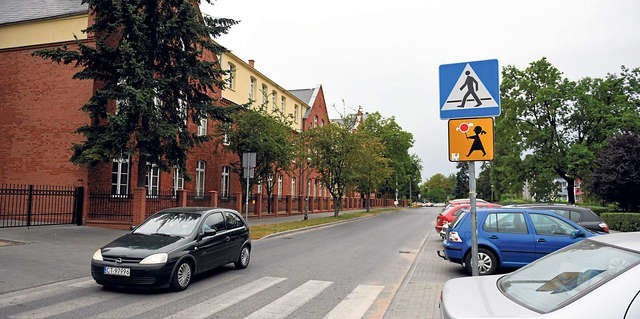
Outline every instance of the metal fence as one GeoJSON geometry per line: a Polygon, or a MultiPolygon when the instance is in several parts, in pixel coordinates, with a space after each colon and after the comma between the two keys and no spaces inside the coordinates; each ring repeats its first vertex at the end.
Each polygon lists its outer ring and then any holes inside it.
{"type": "Polygon", "coordinates": [[[120,195],[112,195],[110,190],[91,190],[89,193],[89,206],[88,217],[92,219],[97,219],[107,221],[118,221],[133,222],[132,213],[133,202],[132,204],[133,195],[131,193],[120,195]]]}
{"type": "Polygon", "coordinates": [[[36,185],[0,184],[0,228],[44,225],[67,224],[71,224],[75,223],[79,225],[82,223],[82,210],[83,188],[70,186],[36,185]]]}
{"type": "Polygon", "coordinates": [[[145,217],[148,217],[157,212],[164,209],[178,206],[178,198],[174,195],[173,191],[169,191],[165,192],[161,192],[156,195],[147,195],[146,200],[146,206],[145,217]]]}

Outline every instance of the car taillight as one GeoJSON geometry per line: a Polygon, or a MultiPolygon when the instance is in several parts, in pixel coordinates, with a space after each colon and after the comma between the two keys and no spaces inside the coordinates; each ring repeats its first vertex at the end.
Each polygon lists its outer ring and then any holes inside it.
{"type": "Polygon", "coordinates": [[[610,232],[607,224],[605,223],[600,223],[599,226],[604,232],[608,233],[610,232]]]}
{"type": "Polygon", "coordinates": [[[450,231],[449,234],[449,240],[453,242],[462,242],[461,238],[460,237],[456,231],[450,231]]]}

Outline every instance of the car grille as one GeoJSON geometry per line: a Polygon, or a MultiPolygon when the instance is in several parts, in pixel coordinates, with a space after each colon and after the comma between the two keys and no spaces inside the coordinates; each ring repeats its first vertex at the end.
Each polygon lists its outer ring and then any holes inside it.
{"type": "Polygon", "coordinates": [[[103,261],[107,262],[120,263],[138,263],[143,259],[141,258],[135,258],[115,257],[111,257],[103,256],[103,261]]]}

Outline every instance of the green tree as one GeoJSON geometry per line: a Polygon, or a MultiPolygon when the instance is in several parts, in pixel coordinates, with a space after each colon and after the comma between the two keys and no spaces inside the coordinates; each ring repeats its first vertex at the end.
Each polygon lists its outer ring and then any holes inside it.
{"type": "Polygon", "coordinates": [[[624,210],[640,210],[640,173],[640,138],[640,134],[636,133],[629,133],[620,135],[609,139],[608,144],[602,148],[596,159],[596,168],[589,177],[588,187],[594,193],[603,199],[612,202],[617,202],[624,210]]]}
{"type": "Polygon", "coordinates": [[[188,149],[209,139],[205,136],[199,136],[187,130],[187,122],[198,123],[204,118],[227,121],[230,109],[218,108],[212,96],[223,88],[225,75],[217,61],[206,61],[205,54],[220,54],[224,49],[211,40],[227,32],[237,21],[222,18],[214,19],[200,14],[198,7],[200,1],[186,0],[137,0],[123,1],[101,0],[86,0],[90,12],[96,12],[95,21],[84,32],[95,35],[95,46],[76,41],[77,51],[64,46],[60,48],[39,50],[33,54],[59,63],[73,64],[81,69],[73,78],[84,80],[95,80],[96,88],[93,95],[82,109],[90,115],[90,124],[79,128],[77,132],[87,137],[83,143],[73,145],[73,163],[92,165],[115,158],[131,155],[138,156],[139,174],[138,185],[143,186],[147,162],[157,163],[163,170],[175,165],[184,169],[188,149]]]}
{"type": "Polygon", "coordinates": [[[358,130],[366,131],[370,134],[380,139],[385,147],[384,156],[390,160],[390,166],[393,173],[380,188],[380,192],[385,193],[393,191],[397,188],[400,194],[408,194],[410,186],[413,188],[417,186],[419,180],[421,167],[419,157],[410,155],[409,150],[413,145],[414,142],[412,133],[402,130],[401,126],[396,122],[394,117],[384,119],[380,113],[377,112],[366,115],[362,124],[358,126],[358,130]]]}
{"type": "Polygon", "coordinates": [[[493,197],[493,191],[491,178],[490,174],[491,168],[491,163],[486,161],[481,164],[480,171],[477,181],[477,197],[492,202],[496,200],[493,197]]]}
{"type": "Polygon", "coordinates": [[[469,188],[469,162],[458,162],[456,166],[458,170],[456,174],[456,181],[454,191],[454,198],[468,198],[470,189],[469,188]]]}
{"type": "Polygon", "coordinates": [[[438,173],[430,177],[421,187],[424,191],[426,198],[434,202],[444,202],[449,199],[453,197],[453,191],[455,187],[455,176],[453,175],[447,177],[442,174],[438,173]]]}
{"type": "Polygon", "coordinates": [[[386,178],[392,174],[391,170],[389,166],[390,160],[384,156],[384,146],[379,139],[368,134],[368,131],[358,130],[354,133],[356,145],[354,152],[356,152],[354,159],[354,182],[357,190],[361,193],[361,196],[365,201],[366,212],[370,211],[370,205],[371,193],[376,191],[383,183],[386,178]]]}
{"type": "Polygon", "coordinates": [[[233,117],[234,126],[221,122],[218,126],[217,134],[222,143],[229,144],[222,149],[232,152],[237,155],[238,160],[232,163],[233,170],[239,175],[242,186],[246,184],[243,177],[242,160],[242,154],[246,152],[256,152],[255,178],[250,180],[249,191],[258,182],[262,183],[267,194],[267,211],[272,213],[273,190],[278,176],[286,172],[292,171],[296,148],[294,141],[295,136],[290,126],[290,119],[277,111],[269,112],[266,104],[254,109],[237,112],[233,117]]]}
{"type": "Polygon", "coordinates": [[[311,165],[320,175],[321,182],[330,193],[334,204],[334,216],[339,216],[342,200],[348,186],[353,184],[354,178],[354,167],[357,155],[357,149],[358,145],[353,132],[356,126],[357,120],[355,116],[346,116],[340,121],[334,121],[327,125],[314,128],[306,131],[310,148],[313,154],[312,156],[311,165]]]}

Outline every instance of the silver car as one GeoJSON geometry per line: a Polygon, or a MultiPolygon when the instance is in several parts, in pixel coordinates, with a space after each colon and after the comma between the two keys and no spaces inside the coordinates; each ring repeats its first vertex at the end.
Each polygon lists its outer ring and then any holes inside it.
{"type": "Polygon", "coordinates": [[[640,232],[633,233],[621,233],[592,237],[566,247],[509,274],[451,279],[443,287],[440,304],[442,318],[563,318],[636,319],[640,318],[640,232]]]}

